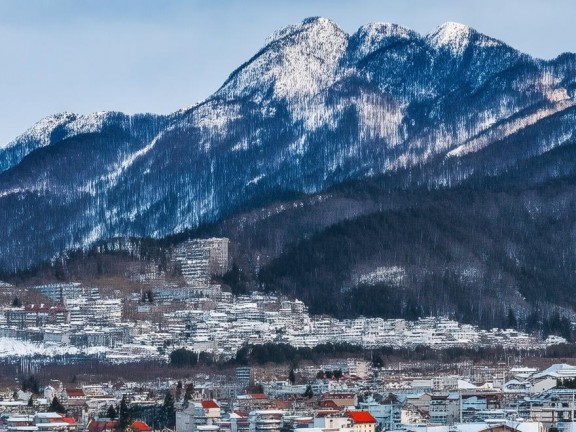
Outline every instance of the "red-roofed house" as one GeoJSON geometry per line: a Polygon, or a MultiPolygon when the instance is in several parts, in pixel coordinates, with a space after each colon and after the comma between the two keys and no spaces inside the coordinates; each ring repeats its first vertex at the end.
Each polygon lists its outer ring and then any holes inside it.
{"type": "Polygon", "coordinates": [[[375,432],[377,421],[368,411],[347,411],[347,416],[352,419],[353,427],[356,432],[375,432]]]}
{"type": "Polygon", "coordinates": [[[151,432],[152,428],[143,421],[137,420],[138,421],[134,421],[131,425],[132,430],[135,432],[151,432]]]}
{"type": "Polygon", "coordinates": [[[57,413],[49,412],[39,412],[34,415],[34,424],[39,432],[52,432],[56,431],[69,432],[76,432],[78,428],[76,423],[73,419],[57,413]]]}
{"type": "Polygon", "coordinates": [[[220,408],[218,404],[217,404],[215,400],[203,400],[202,399],[201,404],[204,409],[213,409],[217,408],[218,409],[220,408]]]}
{"type": "Polygon", "coordinates": [[[118,420],[100,420],[90,419],[87,426],[87,432],[112,432],[118,425],[118,420]]]}
{"type": "Polygon", "coordinates": [[[62,400],[65,401],[72,399],[77,400],[85,400],[86,396],[82,388],[65,388],[63,392],[62,393],[62,400]]]}

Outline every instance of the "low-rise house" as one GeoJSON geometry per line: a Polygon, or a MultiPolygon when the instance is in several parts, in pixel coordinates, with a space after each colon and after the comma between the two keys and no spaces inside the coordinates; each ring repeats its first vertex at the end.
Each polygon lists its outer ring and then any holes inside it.
{"type": "Polygon", "coordinates": [[[61,401],[66,402],[72,400],[80,400],[84,401],[86,400],[86,396],[83,389],[79,388],[65,388],[62,393],[61,396],[61,401]]]}
{"type": "Polygon", "coordinates": [[[376,419],[367,411],[350,411],[346,413],[352,421],[352,427],[355,432],[375,432],[375,430],[377,423],[376,419]]]}
{"type": "Polygon", "coordinates": [[[228,420],[230,424],[230,432],[249,432],[250,427],[250,423],[247,415],[241,412],[235,411],[237,412],[231,412],[228,416],[228,420]]]}
{"type": "Polygon", "coordinates": [[[90,419],[86,428],[87,432],[113,432],[117,428],[118,424],[118,420],[104,419],[90,419]]]}
{"type": "Polygon", "coordinates": [[[284,411],[280,410],[256,410],[249,413],[249,432],[280,432],[283,426],[283,421],[284,411]]]}
{"type": "Polygon", "coordinates": [[[204,400],[200,401],[193,401],[189,402],[189,406],[183,410],[176,413],[176,432],[194,432],[200,430],[199,426],[214,425],[221,419],[221,412],[220,407],[216,401],[212,400],[204,400]]]}
{"type": "Polygon", "coordinates": [[[34,423],[34,415],[11,415],[5,420],[6,430],[9,432],[33,432],[38,430],[34,423]]]}
{"type": "Polygon", "coordinates": [[[34,423],[37,428],[38,432],[76,432],[78,429],[76,421],[70,417],[66,417],[57,413],[48,412],[44,413],[37,413],[34,417],[34,423]]]}
{"type": "Polygon", "coordinates": [[[346,429],[350,429],[353,427],[351,418],[338,411],[334,410],[322,410],[315,413],[313,428],[323,429],[340,430],[346,429]]]}
{"type": "Polygon", "coordinates": [[[325,393],[322,398],[323,401],[331,401],[337,406],[343,408],[347,407],[354,408],[358,403],[358,398],[356,393],[346,392],[348,393],[325,393]]]}

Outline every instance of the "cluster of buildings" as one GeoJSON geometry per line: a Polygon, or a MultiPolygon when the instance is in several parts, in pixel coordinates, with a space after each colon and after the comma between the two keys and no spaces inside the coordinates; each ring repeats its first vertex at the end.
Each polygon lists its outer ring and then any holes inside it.
{"type": "MultiPolygon", "coordinates": [[[[30,354],[49,352],[52,347],[59,353],[99,352],[116,361],[146,357],[165,357],[174,348],[185,347],[196,352],[207,352],[219,359],[231,359],[239,349],[247,344],[283,343],[298,347],[311,347],[327,343],[347,343],[365,348],[427,346],[436,348],[494,346],[528,349],[538,348],[565,341],[553,336],[545,341],[533,336],[510,329],[483,330],[442,317],[430,317],[411,322],[400,319],[363,318],[339,320],[326,316],[311,316],[302,301],[275,296],[257,294],[235,297],[214,281],[229,270],[229,241],[226,237],[190,240],[180,244],[173,252],[172,261],[180,270],[183,282],[178,286],[163,283],[153,284],[139,293],[123,294],[118,290],[115,295],[101,296],[98,287],[87,287],[77,283],[44,284],[30,288],[48,299],[45,304],[8,305],[0,308],[0,338],[24,341],[30,354]]],[[[402,269],[381,269],[369,277],[402,279],[402,269]]],[[[0,342],[0,357],[10,355],[10,350],[3,351],[0,342]]]]}
{"type": "Polygon", "coordinates": [[[167,392],[171,393],[175,399],[171,430],[178,432],[358,432],[398,431],[411,432],[535,432],[576,430],[576,366],[556,364],[544,370],[522,367],[459,365],[457,369],[442,373],[412,369],[401,370],[374,368],[367,362],[357,359],[333,360],[329,364],[303,367],[295,371],[296,380],[290,381],[287,370],[238,368],[235,375],[198,375],[187,381],[88,384],[66,387],[56,381],[51,381],[39,396],[20,391],[0,396],[0,430],[15,432],[51,431],[72,432],[80,431],[97,432],[111,431],[118,426],[118,418],[107,417],[112,406],[116,412],[122,399],[127,400],[131,413],[132,431],[149,432],[166,426],[158,423],[167,392]],[[45,412],[55,396],[67,410],[64,414],[45,412]],[[329,371],[336,368],[343,373],[329,377],[321,371],[329,371]]]}
{"type": "Polygon", "coordinates": [[[14,432],[76,432],[79,430],[76,421],[71,417],[53,412],[39,412],[32,414],[15,414],[5,416],[0,422],[0,427],[7,431],[14,432]]]}
{"type": "Polygon", "coordinates": [[[134,354],[153,355],[167,355],[171,349],[183,347],[196,352],[208,352],[218,359],[231,359],[239,349],[247,344],[283,343],[298,347],[311,347],[327,343],[347,343],[368,348],[388,346],[397,347],[431,346],[435,348],[492,346],[497,345],[513,348],[534,349],[561,342],[562,338],[552,336],[544,341],[536,337],[511,329],[484,330],[441,317],[424,318],[414,322],[399,319],[363,318],[339,320],[326,316],[310,316],[305,305],[300,300],[260,294],[235,297],[228,293],[221,293],[216,297],[192,296],[184,300],[157,300],[151,303],[142,303],[140,294],[125,298],[101,298],[94,287],[64,299],[63,305],[41,305],[7,306],[0,309],[0,337],[16,339],[43,346],[43,352],[50,347],[73,347],[77,349],[103,347],[110,358],[122,358],[123,353],[132,358],[134,354]],[[139,315],[134,319],[125,319],[126,309],[136,310],[139,315]],[[148,314],[161,318],[154,322],[146,318],[148,314]]]}

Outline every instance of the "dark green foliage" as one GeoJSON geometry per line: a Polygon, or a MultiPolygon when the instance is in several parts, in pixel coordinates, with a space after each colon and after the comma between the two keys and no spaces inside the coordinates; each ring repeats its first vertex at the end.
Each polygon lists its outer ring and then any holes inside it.
{"type": "Polygon", "coordinates": [[[66,413],[66,409],[61,403],[56,396],[54,396],[47,410],[49,412],[55,412],[60,414],[64,414],[66,413]]]}
{"type": "Polygon", "coordinates": [[[230,286],[231,290],[234,295],[240,295],[247,294],[248,292],[247,278],[244,274],[234,262],[232,268],[223,276],[223,280],[226,284],[230,286]]]}
{"type": "Polygon", "coordinates": [[[314,394],[312,388],[310,384],[308,385],[307,385],[306,389],[303,395],[308,398],[312,398],[314,394]]]}
{"type": "MultiPolygon", "coordinates": [[[[304,300],[312,313],[329,313],[341,318],[355,317],[359,315],[411,319],[431,315],[446,315],[463,322],[477,324],[484,328],[507,327],[530,331],[538,330],[571,338],[566,316],[555,317],[551,303],[576,309],[576,298],[573,294],[576,281],[576,252],[574,235],[576,224],[572,215],[576,207],[576,196],[572,193],[576,177],[564,183],[544,185],[531,189],[509,188],[505,191],[465,187],[442,191],[413,192],[412,199],[396,205],[394,209],[379,211],[338,223],[287,247],[286,251],[260,270],[260,281],[266,290],[286,293],[304,300]],[[400,267],[404,273],[397,283],[383,282],[362,285],[353,277],[384,267],[400,267]],[[522,316],[515,305],[498,300],[504,295],[511,299],[517,297],[518,292],[534,307],[531,313],[522,316]],[[534,207],[542,209],[535,214],[534,207]]],[[[385,199],[385,192],[374,192],[374,199],[385,199]]],[[[367,188],[359,185],[360,193],[367,188]]]]}
{"type": "Polygon", "coordinates": [[[246,392],[249,394],[259,394],[264,393],[264,389],[261,383],[256,383],[246,387],[246,392]]]}
{"type": "Polygon", "coordinates": [[[564,316],[561,316],[557,310],[552,315],[543,321],[542,328],[543,336],[545,337],[549,335],[558,335],[563,337],[569,341],[573,341],[573,331],[571,323],[569,319],[564,316]]]}
{"type": "Polygon", "coordinates": [[[286,344],[281,344],[267,343],[262,345],[246,346],[240,349],[232,363],[240,365],[254,364],[277,363],[285,363],[296,364],[302,360],[313,360],[318,356],[324,354],[341,355],[357,353],[362,353],[362,347],[346,344],[325,344],[319,345],[313,348],[296,348],[286,344]]]}
{"type": "Polygon", "coordinates": [[[118,415],[118,430],[123,431],[132,423],[131,413],[126,395],[123,395],[122,399],[120,403],[120,407],[118,415]]]}
{"type": "Polygon", "coordinates": [[[172,351],[170,355],[170,364],[177,367],[193,367],[198,364],[205,365],[209,365],[214,363],[214,358],[213,354],[205,352],[196,353],[188,350],[184,348],[179,348],[179,349],[172,351]]]}
{"type": "Polygon", "coordinates": [[[174,404],[174,398],[171,392],[167,391],[165,395],[164,401],[159,413],[159,417],[158,422],[161,427],[173,428],[175,424],[176,420],[176,412],[174,404]]]}
{"type": "Polygon", "coordinates": [[[22,306],[21,299],[20,301],[19,297],[14,297],[14,298],[11,304],[12,304],[13,307],[20,307],[22,306]]]}
{"type": "Polygon", "coordinates": [[[385,366],[385,364],[380,354],[372,354],[372,367],[379,368],[381,368],[385,366]]]}
{"type": "Polygon", "coordinates": [[[289,370],[288,380],[292,386],[293,385],[294,385],[296,381],[295,373],[293,368],[289,370]]]}
{"type": "Polygon", "coordinates": [[[177,367],[194,367],[198,362],[198,354],[194,352],[187,350],[184,347],[179,349],[175,350],[170,353],[170,364],[177,367]]]}
{"type": "Polygon", "coordinates": [[[574,378],[565,378],[561,379],[557,379],[556,385],[560,388],[575,389],[576,389],[576,379],[574,378]]]}
{"type": "Polygon", "coordinates": [[[31,375],[25,378],[22,378],[22,390],[26,392],[26,391],[30,391],[34,394],[39,394],[40,392],[40,387],[39,383],[34,375],[31,375]]]}
{"type": "Polygon", "coordinates": [[[193,396],[194,390],[194,383],[190,383],[186,385],[186,388],[184,396],[183,405],[184,408],[188,407],[189,403],[193,396]]]}
{"type": "Polygon", "coordinates": [[[106,415],[106,417],[112,419],[112,420],[117,418],[118,416],[118,414],[115,407],[112,405],[110,405],[107,410],[106,415]]]}
{"type": "Polygon", "coordinates": [[[507,328],[516,329],[518,324],[517,321],[516,316],[512,308],[510,306],[508,310],[507,322],[506,326],[507,328]]]}

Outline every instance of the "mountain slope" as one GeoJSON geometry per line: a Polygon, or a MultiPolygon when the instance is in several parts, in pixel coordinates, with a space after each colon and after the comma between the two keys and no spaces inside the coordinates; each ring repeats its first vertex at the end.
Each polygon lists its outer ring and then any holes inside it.
{"type": "MultiPolygon", "coordinates": [[[[0,234],[0,269],[9,270],[23,269],[71,248],[84,247],[103,239],[124,235],[162,237],[220,219],[274,197],[318,193],[348,181],[384,175],[389,188],[453,187],[472,178],[478,181],[506,172],[522,161],[573,143],[576,81],[576,56],[570,53],[548,62],[534,59],[464,25],[447,22],[427,37],[393,24],[370,24],[349,36],[326,18],[311,18],[277,32],[257,54],[233,72],[220,89],[205,102],[167,116],[128,116],[118,113],[101,113],[90,116],[63,114],[47,118],[0,151],[0,214],[7,227],[0,234]]],[[[568,163],[559,160],[560,165],[541,172],[538,182],[559,176],[568,163]]]]}

